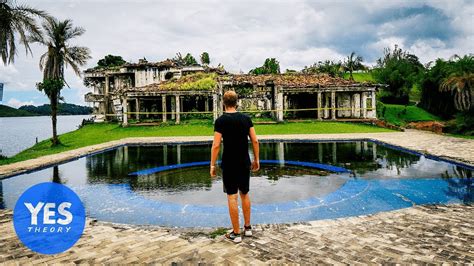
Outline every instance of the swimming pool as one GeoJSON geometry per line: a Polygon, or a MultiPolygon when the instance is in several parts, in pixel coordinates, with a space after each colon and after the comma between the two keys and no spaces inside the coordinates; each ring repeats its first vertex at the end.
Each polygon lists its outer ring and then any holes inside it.
{"type": "MultiPolygon", "coordinates": [[[[319,141],[261,142],[262,169],[251,177],[252,223],[285,223],[363,215],[409,207],[418,204],[470,203],[474,201],[473,167],[454,163],[376,142],[362,141],[319,141]]],[[[184,144],[168,145],[123,146],[44,169],[0,180],[0,208],[12,209],[22,192],[34,184],[51,181],[65,184],[78,193],[86,208],[88,216],[103,221],[131,224],[195,227],[228,226],[229,221],[225,195],[222,191],[222,179],[210,179],[207,166],[210,155],[210,143],[184,144]]]]}

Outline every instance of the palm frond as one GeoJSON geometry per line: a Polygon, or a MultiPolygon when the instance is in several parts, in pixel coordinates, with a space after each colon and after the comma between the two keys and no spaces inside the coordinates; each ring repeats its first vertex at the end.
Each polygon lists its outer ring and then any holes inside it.
{"type": "Polygon", "coordinates": [[[13,11],[19,12],[26,15],[33,15],[46,19],[48,19],[52,17],[45,11],[32,8],[26,5],[17,5],[12,8],[13,11]]]}

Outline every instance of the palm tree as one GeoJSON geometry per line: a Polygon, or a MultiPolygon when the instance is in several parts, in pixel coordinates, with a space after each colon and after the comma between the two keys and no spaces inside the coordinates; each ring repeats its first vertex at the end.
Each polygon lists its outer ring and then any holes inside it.
{"type": "Polygon", "coordinates": [[[474,72],[473,74],[474,66],[474,55],[466,55],[462,57],[455,55],[453,60],[450,64],[449,75],[447,78],[443,79],[440,85],[440,91],[449,91],[453,93],[454,97],[454,103],[457,110],[463,111],[467,111],[474,107],[474,72]]]}
{"type": "Polygon", "coordinates": [[[353,71],[361,68],[362,66],[363,58],[360,56],[359,56],[355,54],[357,53],[353,52],[347,57],[347,61],[345,62],[345,66],[348,71],[349,69],[350,75],[350,80],[354,80],[353,77],[353,71]]]}
{"type": "Polygon", "coordinates": [[[32,52],[28,41],[28,35],[33,36],[38,39],[41,38],[41,31],[35,19],[36,17],[45,18],[49,18],[49,15],[44,11],[38,10],[25,5],[17,5],[11,0],[0,0],[0,52],[4,65],[9,64],[14,62],[15,55],[17,54],[16,37],[19,37],[19,41],[25,48],[27,54],[32,52]]]}
{"type": "Polygon", "coordinates": [[[87,47],[71,46],[69,43],[72,39],[81,36],[86,31],[82,28],[73,26],[71,20],[60,21],[51,17],[42,25],[45,32],[44,38],[32,39],[33,42],[37,42],[47,47],[47,51],[40,57],[40,68],[43,73],[43,83],[38,83],[38,89],[44,92],[50,100],[53,131],[52,146],[59,144],[59,140],[57,136],[56,126],[57,118],[57,110],[58,102],[61,98],[60,93],[64,83],[66,83],[64,79],[64,68],[70,66],[79,77],[81,74],[80,66],[84,66],[90,57],[90,51],[87,47]]]}

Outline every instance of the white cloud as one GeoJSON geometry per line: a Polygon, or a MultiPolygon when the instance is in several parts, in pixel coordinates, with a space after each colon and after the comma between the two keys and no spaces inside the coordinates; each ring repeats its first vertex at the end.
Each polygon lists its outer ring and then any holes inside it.
{"type": "MultiPolygon", "coordinates": [[[[474,3],[470,1],[408,1],[396,0],[392,1],[364,0],[354,1],[304,0],[290,1],[206,0],[160,1],[142,0],[138,1],[88,0],[25,1],[31,6],[45,10],[61,19],[71,18],[74,24],[86,28],[86,34],[74,40],[74,44],[87,46],[92,50],[92,58],[86,67],[91,67],[101,58],[108,54],[122,55],[127,61],[135,61],[143,57],[155,61],[171,57],[177,52],[191,52],[197,58],[202,51],[209,51],[213,65],[221,63],[232,72],[247,71],[262,64],[266,57],[276,57],[281,63],[281,69],[300,69],[317,61],[326,59],[339,60],[352,51],[359,52],[370,65],[382,55],[383,49],[397,44],[419,56],[423,63],[442,57],[450,57],[453,53],[464,54],[473,52],[474,34],[474,3]],[[445,26],[441,32],[432,24],[437,22],[445,26]]],[[[35,83],[41,80],[41,73],[38,68],[38,57],[45,51],[45,47],[33,46],[34,57],[26,56],[21,48],[14,66],[0,67],[0,79],[7,80],[9,91],[35,90],[35,83]]],[[[81,80],[68,69],[65,75],[68,83],[79,95],[87,91],[81,80]]]]}
{"type": "Polygon", "coordinates": [[[34,105],[36,104],[32,101],[20,101],[14,98],[10,98],[6,105],[16,108],[18,108],[25,105],[34,105]]]}

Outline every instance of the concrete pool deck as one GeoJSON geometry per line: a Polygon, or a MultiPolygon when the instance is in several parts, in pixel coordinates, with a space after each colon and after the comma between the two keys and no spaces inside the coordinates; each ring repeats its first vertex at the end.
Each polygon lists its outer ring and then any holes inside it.
{"type": "MultiPolygon", "coordinates": [[[[308,264],[361,264],[391,262],[420,263],[436,263],[449,262],[474,263],[474,205],[452,205],[419,206],[371,215],[329,220],[322,220],[299,224],[259,225],[255,226],[255,238],[245,238],[242,244],[236,245],[225,240],[222,236],[212,239],[207,236],[209,232],[203,232],[198,229],[179,229],[120,225],[97,222],[89,220],[84,235],[72,249],[64,253],[52,256],[39,255],[32,252],[20,243],[13,229],[11,210],[0,210],[0,264],[75,263],[156,263],[169,264],[173,263],[194,264],[200,263],[225,264],[299,263],[308,264]]],[[[261,135],[260,140],[340,140],[363,139],[373,140],[456,161],[474,165],[474,140],[457,138],[410,130],[405,132],[379,133],[293,135],[261,135]]],[[[130,138],[82,148],[0,167],[0,178],[72,159],[122,145],[133,144],[211,141],[211,137],[189,137],[157,138],[130,138]]]]}
{"type": "Polygon", "coordinates": [[[199,263],[232,265],[239,264],[321,264],[430,263],[474,263],[474,205],[452,205],[444,206],[420,206],[372,215],[330,220],[323,220],[299,224],[261,225],[255,226],[255,237],[245,238],[241,244],[234,244],[220,236],[212,239],[205,233],[197,231],[184,231],[155,227],[139,227],[109,224],[89,221],[83,236],[71,249],[64,253],[52,256],[42,255],[34,253],[20,243],[13,229],[12,214],[10,210],[0,210],[0,264],[45,264],[96,263],[127,264],[132,263],[181,264],[194,265],[199,263]]]}

